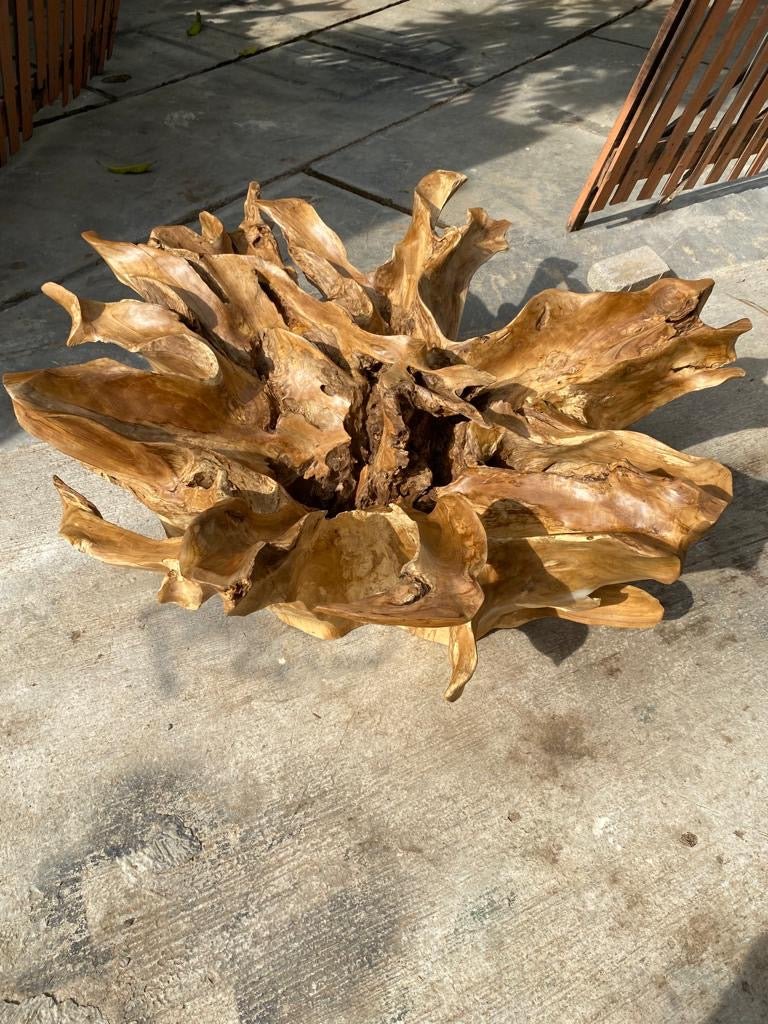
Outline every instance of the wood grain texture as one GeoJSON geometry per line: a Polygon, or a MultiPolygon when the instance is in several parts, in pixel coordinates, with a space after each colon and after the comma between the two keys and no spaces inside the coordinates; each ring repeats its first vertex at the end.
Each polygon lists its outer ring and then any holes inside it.
{"type": "Polygon", "coordinates": [[[229,233],[213,215],[202,213],[200,234],[179,226],[156,228],[145,246],[84,236],[139,300],[104,303],[78,297],[55,283],[43,289],[72,316],[69,346],[98,340],[115,343],[147,360],[145,371],[106,358],[75,366],[5,375],[21,426],[131,492],[159,519],[167,536],[156,540],[106,521],[83,495],[56,478],[64,510],[61,532],[74,546],[108,563],[162,574],[159,600],[194,610],[217,595],[227,615],[241,616],[269,607],[285,622],[322,638],[338,638],[367,622],[401,627],[446,645],[453,666],[446,698],[457,698],[477,665],[477,638],[547,616],[586,624],[644,627],[660,621],[663,606],[633,581],[675,582],[689,546],[715,523],[732,496],[729,470],[706,458],[681,453],[626,427],[674,398],[740,375],[733,346],[750,321],[712,329],[698,318],[712,282],[663,279],[641,292],[578,294],[552,289],[533,297],[505,328],[464,342],[454,342],[472,274],[504,246],[508,224],[473,209],[462,227],[437,228],[438,214],[465,177],[435,170],[416,186],[410,225],[388,261],[369,274],[351,264],[341,239],[300,199],[264,200],[252,184],[240,228],[229,233]],[[302,273],[323,299],[300,286],[302,273]]]}

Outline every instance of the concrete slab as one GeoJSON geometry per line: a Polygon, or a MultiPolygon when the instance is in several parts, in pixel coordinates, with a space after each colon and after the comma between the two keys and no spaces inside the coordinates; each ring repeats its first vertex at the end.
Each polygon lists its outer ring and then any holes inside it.
{"type": "MultiPolygon", "coordinates": [[[[195,15],[197,8],[196,0],[129,0],[120,4],[117,27],[119,33],[134,31],[161,19],[181,14],[187,16],[191,20],[195,15]]],[[[208,5],[202,9],[201,13],[206,14],[211,13],[213,5],[208,5]]]]}
{"type": "Polygon", "coordinates": [[[598,31],[599,36],[646,50],[650,47],[663,21],[672,0],[653,0],[650,4],[629,14],[624,18],[610,26],[603,28],[598,31]]]}
{"type": "Polygon", "coordinates": [[[541,3],[519,0],[500,4],[492,0],[427,0],[421,3],[393,7],[321,34],[318,40],[450,78],[476,84],[547,52],[580,34],[594,29],[635,6],[630,0],[613,0],[609,3],[590,2],[574,4],[564,0],[545,0],[541,3]]]}
{"type": "Polygon", "coordinates": [[[415,0],[326,0],[277,0],[273,0],[272,5],[273,11],[300,17],[311,22],[319,27],[366,16],[380,10],[402,6],[406,15],[415,0]]]}
{"type": "Polygon", "coordinates": [[[141,32],[122,32],[117,35],[113,54],[106,66],[104,74],[92,78],[92,84],[104,93],[115,98],[130,96],[171,83],[214,66],[218,62],[216,58],[196,51],[193,47],[185,47],[182,43],[174,45],[141,32]],[[116,80],[126,75],[130,76],[124,81],[116,80]]]}
{"type": "Polygon", "coordinates": [[[33,120],[36,127],[65,116],[109,103],[109,97],[93,89],[83,88],[76,98],[72,98],[65,108],[60,100],[55,103],[44,106],[35,114],[33,120]]]}
{"type": "Polygon", "coordinates": [[[279,17],[269,16],[268,12],[260,12],[249,6],[230,8],[224,6],[203,15],[203,30],[195,36],[187,37],[186,32],[191,22],[190,15],[185,11],[152,23],[143,30],[150,34],[184,46],[192,52],[214,56],[221,60],[231,59],[246,49],[264,49],[297,39],[318,30],[313,22],[288,14],[279,17]]]}
{"type": "MultiPolygon", "coordinates": [[[[506,191],[511,201],[507,211],[513,215],[525,203],[525,225],[552,224],[561,208],[563,223],[576,194],[571,181],[585,177],[637,71],[626,57],[626,47],[588,38],[569,45],[566,49],[472,91],[422,118],[416,124],[399,126],[317,163],[318,170],[401,204],[407,203],[415,179],[433,166],[456,166],[491,187],[489,175],[472,174],[472,169],[496,167],[495,191],[504,181],[515,182],[506,191]]],[[[459,195],[458,205],[475,196],[471,182],[459,195]]]]}
{"type": "Polygon", "coordinates": [[[88,228],[116,238],[139,239],[158,223],[184,221],[203,205],[220,204],[241,193],[248,180],[279,177],[369,132],[420,111],[455,92],[456,87],[412,71],[404,72],[363,57],[342,55],[310,43],[297,43],[119,103],[119,117],[105,109],[90,111],[65,122],[57,122],[37,132],[0,176],[0,208],[6,243],[0,256],[1,300],[36,291],[42,281],[53,275],[72,272],[88,259],[88,250],[79,239],[79,232],[88,228]],[[152,162],[152,173],[130,176],[109,174],[107,165],[152,162]],[[36,226],[42,195],[47,209],[45,245],[41,245],[36,226]]]}
{"type": "MultiPolygon", "coordinates": [[[[120,5],[119,30],[124,31],[153,25],[164,19],[178,19],[179,23],[189,24],[199,9],[206,23],[240,34],[250,26],[254,31],[260,26],[260,32],[268,35],[279,32],[281,23],[289,28],[299,21],[321,28],[392,5],[385,0],[267,0],[258,4],[229,0],[219,3],[201,3],[196,0],[128,0],[120,5]]],[[[293,35],[287,35],[282,38],[286,41],[293,35]]],[[[405,0],[394,0],[401,3],[405,0]]]]}
{"type": "MultiPolygon", "coordinates": [[[[598,31],[598,36],[647,50],[651,45],[673,0],[653,0],[650,4],[629,14],[624,18],[598,31]]],[[[716,52],[721,43],[725,29],[730,23],[730,17],[727,22],[723,18],[723,28],[718,31],[704,54],[704,63],[708,62],[716,52]]],[[[763,12],[757,4],[747,24],[746,32],[742,34],[742,40],[751,30],[763,12]]],[[[730,67],[734,58],[730,58],[723,66],[730,67]]],[[[740,48],[738,39],[733,52],[738,53],[740,48]]]]}
{"type": "Polygon", "coordinates": [[[575,126],[561,123],[568,115],[557,115],[550,106],[551,120],[540,120],[531,106],[531,95],[507,78],[479,88],[410,125],[404,124],[351,146],[331,157],[314,163],[320,172],[401,205],[408,206],[414,184],[424,173],[438,166],[465,171],[470,178],[449,209],[450,215],[462,218],[465,207],[490,204],[500,217],[502,202],[515,226],[532,230],[541,225],[548,231],[559,210],[563,210],[563,222],[573,193],[572,179],[588,172],[600,146],[599,138],[575,126]]]}

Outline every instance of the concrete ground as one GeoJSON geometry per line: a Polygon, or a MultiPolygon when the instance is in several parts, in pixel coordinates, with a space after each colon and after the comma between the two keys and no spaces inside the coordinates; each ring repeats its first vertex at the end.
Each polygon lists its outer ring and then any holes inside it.
{"type": "Polygon", "coordinates": [[[677,447],[718,458],[734,471],[736,500],[673,586],[653,588],[668,609],[665,621],[651,632],[618,632],[547,620],[482,640],[479,671],[456,706],[441,701],[446,653],[424,642],[371,626],[330,644],[293,631],[267,613],[226,621],[213,601],[196,614],[155,604],[151,579],[90,561],[57,538],[58,506],[49,478],[56,471],[121,523],[141,530],[151,518],[125,495],[20,432],[2,406],[2,697],[0,1022],[98,1024],[763,1024],[768,1020],[768,892],[766,625],[768,282],[768,193],[762,180],[709,188],[648,217],[635,206],[599,214],[583,232],[567,237],[563,223],[664,12],[659,2],[632,13],[633,0],[246,0],[201,7],[204,30],[187,38],[197,0],[124,0],[114,57],[67,114],[54,110],[0,176],[0,351],[5,371],[83,359],[63,347],[67,318],[37,291],[47,278],[93,298],[122,294],[78,237],[86,227],[116,238],[141,239],[155,223],[185,221],[205,207],[234,223],[249,178],[265,181],[268,193],[311,197],[364,265],[380,262],[403,229],[410,190],[423,172],[442,165],[471,175],[447,211],[459,219],[474,204],[513,221],[510,249],[481,272],[467,310],[467,334],[507,321],[528,295],[553,284],[582,290],[593,261],[647,242],[682,276],[717,279],[707,318],[718,324],[750,315],[755,329],[740,344],[746,378],[681,399],[645,420],[641,428],[677,447]],[[133,177],[108,174],[105,165],[153,161],[152,173],[133,177]]]}

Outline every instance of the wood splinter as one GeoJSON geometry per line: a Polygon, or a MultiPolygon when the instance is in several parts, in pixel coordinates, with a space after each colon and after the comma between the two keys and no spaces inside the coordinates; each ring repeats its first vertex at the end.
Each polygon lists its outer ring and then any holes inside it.
{"type": "Polygon", "coordinates": [[[141,298],[107,303],[81,298],[53,283],[43,288],[73,319],[68,345],[103,340],[143,356],[149,368],[140,370],[110,359],[4,377],[22,427],[128,490],[161,519],[167,538],[151,539],[106,521],[87,499],[56,478],[64,510],[61,531],[74,546],[106,562],[162,573],[159,599],[194,610],[216,593],[230,616],[269,608],[283,621],[322,638],[336,638],[368,622],[399,626],[447,646],[453,668],[446,698],[458,697],[477,664],[476,640],[489,632],[549,615],[595,625],[647,627],[662,619],[662,606],[635,580],[675,581],[688,546],[714,524],[731,498],[731,474],[715,461],[681,453],[626,426],[677,396],[740,376],[733,345],[750,321],[712,329],[698,318],[713,282],[664,279],[639,292],[581,294],[551,289],[532,298],[508,325],[481,337],[456,342],[465,297],[474,271],[505,246],[508,224],[472,208],[463,227],[437,228],[438,215],[465,176],[438,169],[416,187],[410,225],[388,261],[369,274],[352,265],[341,240],[303,199],[265,200],[252,183],[239,229],[230,232],[210,213],[200,214],[201,234],[180,226],[156,228],[141,246],[84,235],[123,283],[141,298]]]}

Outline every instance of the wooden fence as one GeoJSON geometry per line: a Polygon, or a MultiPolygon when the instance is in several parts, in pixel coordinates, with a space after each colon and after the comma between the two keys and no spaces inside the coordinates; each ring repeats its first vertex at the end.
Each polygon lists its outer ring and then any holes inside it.
{"type": "Polygon", "coordinates": [[[589,213],[629,200],[638,184],[643,183],[635,198],[648,199],[657,194],[668,200],[682,190],[692,189],[706,175],[705,184],[759,174],[768,161],[768,3],[764,0],[674,0],[599,157],[573,209],[568,224],[569,231],[581,227],[589,213]]]}
{"type": "Polygon", "coordinates": [[[0,0],[0,166],[19,149],[22,140],[32,135],[34,114],[41,108],[59,100],[64,106],[78,93],[92,75],[101,72],[112,49],[120,0],[0,0]]]}

